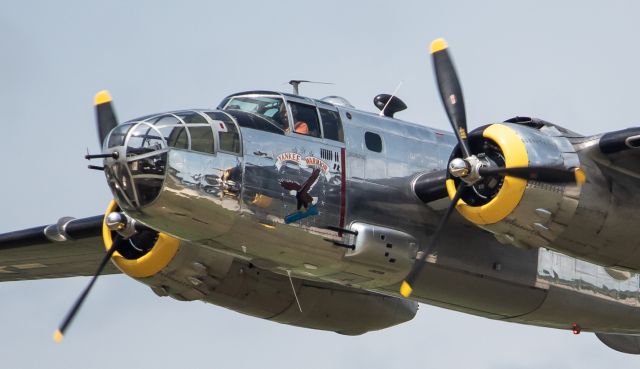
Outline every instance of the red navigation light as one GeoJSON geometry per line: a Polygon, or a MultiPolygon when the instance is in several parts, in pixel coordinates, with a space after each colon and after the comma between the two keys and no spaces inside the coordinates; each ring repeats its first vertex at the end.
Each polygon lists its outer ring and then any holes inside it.
{"type": "Polygon", "coordinates": [[[576,323],[572,323],[572,332],[575,336],[576,335],[580,334],[581,330],[581,327],[576,323]]]}

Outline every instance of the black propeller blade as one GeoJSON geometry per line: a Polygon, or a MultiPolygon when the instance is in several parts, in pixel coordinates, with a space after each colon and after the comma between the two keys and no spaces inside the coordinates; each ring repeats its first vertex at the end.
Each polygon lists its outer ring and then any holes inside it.
{"type": "Polygon", "coordinates": [[[116,235],[113,240],[112,244],[104,258],[102,260],[95,274],[90,282],[77,299],[59,327],[55,332],[53,338],[56,343],[61,342],[64,337],[64,333],[71,323],[88,295],[93,286],[108,262],[117,249],[118,241],[122,239],[121,235],[116,235]]]}
{"type": "Polygon", "coordinates": [[[111,103],[112,99],[108,91],[104,90],[99,92],[95,95],[94,102],[96,110],[97,129],[98,133],[99,143],[102,147],[105,139],[111,130],[117,126],[117,120],[111,103]]]}
{"type": "Polygon", "coordinates": [[[455,207],[467,186],[463,183],[459,183],[457,190],[447,210],[437,226],[430,243],[426,249],[421,253],[419,253],[414,264],[412,269],[401,285],[400,294],[405,297],[409,297],[413,290],[413,285],[417,277],[420,273],[425,264],[424,260],[427,254],[434,249],[443,230],[455,207]]]}
{"type": "Polygon", "coordinates": [[[466,115],[462,91],[454,66],[447,50],[448,45],[444,39],[437,39],[431,43],[431,47],[430,51],[432,55],[434,70],[440,95],[452,127],[458,139],[464,158],[471,156],[467,138],[467,128],[466,115]]]}
{"type": "Polygon", "coordinates": [[[586,178],[584,172],[579,168],[572,168],[540,167],[513,167],[509,168],[499,167],[485,167],[478,169],[481,176],[492,176],[494,175],[515,177],[523,179],[551,183],[564,183],[583,184],[586,178]]]}

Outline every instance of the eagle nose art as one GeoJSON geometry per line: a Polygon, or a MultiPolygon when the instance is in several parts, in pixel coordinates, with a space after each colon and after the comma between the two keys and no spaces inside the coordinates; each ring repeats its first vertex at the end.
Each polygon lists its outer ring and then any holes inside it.
{"type": "Polygon", "coordinates": [[[105,171],[108,183],[118,202],[124,208],[136,209],[149,204],[158,197],[165,179],[168,147],[161,133],[151,124],[144,122],[118,125],[111,133],[106,143],[105,152],[113,153],[112,157],[105,159],[105,171]]]}

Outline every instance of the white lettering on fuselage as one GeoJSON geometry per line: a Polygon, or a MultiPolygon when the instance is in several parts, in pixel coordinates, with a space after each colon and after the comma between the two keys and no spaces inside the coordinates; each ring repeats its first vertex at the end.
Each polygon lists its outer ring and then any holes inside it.
{"type": "Polygon", "coordinates": [[[280,154],[276,157],[276,161],[275,165],[278,170],[281,168],[284,162],[293,162],[297,164],[303,168],[318,168],[327,179],[330,179],[331,175],[329,171],[329,167],[325,161],[319,158],[314,156],[310,156],[302,157],[300,154],[292,152],[285,152],[280,154]]]}

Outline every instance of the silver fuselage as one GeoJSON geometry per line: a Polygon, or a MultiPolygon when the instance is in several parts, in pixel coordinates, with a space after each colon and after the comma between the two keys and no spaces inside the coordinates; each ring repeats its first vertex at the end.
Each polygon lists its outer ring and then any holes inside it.
{"type": "MultiPolygon", "coordinates": [[[[319,282],[329,282],[395,296],[400,282],[408,273],[418,248],[428,242],[449,199],[424,204],[413,194],[412,183],[419,174],[444,169],[455,142],[453,135],[429,128],[345,107],[332,108],[339,112],[344,131],[344,143],[288,132],[280,134],[239,126],[242,146],[239,154],[222,151],[217,141],[215,153],[208,154],[186,149],[167,148],[166,176],[156,200],[138,209],[126,209],[129,215],[151,227],[193,244],[250,262],[256,266],[276,273],[319,282]],[[308,192],[314,201],[299,209],[295,195],[284,187],[283,182],[303,183],[309,179],[313,168],[320,168],[319,177],[308,192]],[[366,131],[376,134],[382,138],[383,149],[379,152],[369,150],[364,139],[366,131]],[[356,237],[347,231],[358,231],[356,237]]],[[[493,235],[476,227],[455,213],[437,247],[426,259],[427,265],[415,286],[412,298],[417,301],[490,318],[570,330],[574,322],[589,331],[628,333],[640,333],[640,300],[638,275],[630,273],[614,274],[602,267],[545,249],[523,249],[498,243],[493,235]]],[[[216,122],[208,119],[217,133],[216,122]]]]}

